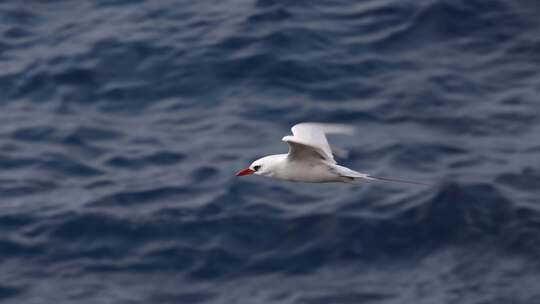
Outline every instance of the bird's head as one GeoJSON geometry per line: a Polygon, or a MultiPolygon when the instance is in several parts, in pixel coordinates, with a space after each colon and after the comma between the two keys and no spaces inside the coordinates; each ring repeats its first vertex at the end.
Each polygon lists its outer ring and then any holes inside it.
{"type": "Polygon", "coordinates": [[[281,155],[271,155],[269,156],[263,157],[254,161],[248,168],[241,170],[236,173],[236,176],[240,176],[252,174],[267,176],[271,176],[282,157],[281,155]]]}

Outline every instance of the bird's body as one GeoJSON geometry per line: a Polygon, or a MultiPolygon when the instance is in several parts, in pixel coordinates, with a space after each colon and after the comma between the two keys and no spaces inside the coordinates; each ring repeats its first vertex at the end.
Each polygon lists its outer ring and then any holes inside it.
{"type": "Polygon", "coordinates": [[[280,154],[276,155],[271,155],[264,158],[265,168],[265,173],[259,174],[278,179],[300,182],[336,182],[340,181],[338,177],[332,169],[330,164],[321,160],[308,158],[306,159],[289,159],[287,154],[280,154]]]}
{"type": "Polygon", "coordinates": [[[336,182],[355,183],[365,180],[380,180],[418,184],[422,183],[393,179],[377,177],[355,171],[343,166],[338,165],[334,159],[331,148],[326,138],[326,134],[351,134],[354,130],[349,126],[337,124],[305,123],[301,123],[292,127],[292,136],[286,136],[281,139],[289,145],[289,153],[266,156],[255,161],[247,168],[238,172],[237,176],[252,174],[266,176],[278,179],[299,182],[310,182],[314,183],[329,182],[336,182]]]}

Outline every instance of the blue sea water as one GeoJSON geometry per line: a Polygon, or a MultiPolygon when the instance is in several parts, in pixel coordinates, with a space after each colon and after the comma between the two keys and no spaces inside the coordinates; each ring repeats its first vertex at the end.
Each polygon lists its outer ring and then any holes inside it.
{"type": "Polygon", "coordinates": [[[0,1],[0,300],[4,303],[237,303],[343,304],[350,303],[415,304],[448,303],[473,304],[540,303],[540,6],[537,1],[469,0],[275,0],[131,1],[127,0],[49,1],[0,1]],[[359,130],[354,137],[330,137],[331,144],[351,150],[350,157],[338,162],[362,172],[432,182],[432,187],[377,183],[359,185],[287,183],[258,177],[234,178],[234,173],[260,156],[288,151],[280,140],[294,123],[303,121],[339,122],[354,125],[359,130]]]}

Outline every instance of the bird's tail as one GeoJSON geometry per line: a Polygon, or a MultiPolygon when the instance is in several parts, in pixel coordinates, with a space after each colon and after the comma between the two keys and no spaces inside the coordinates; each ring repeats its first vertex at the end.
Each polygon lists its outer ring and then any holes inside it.
{"type": "Polygon", "coordinates": [[[399,183],[410,184],[425,186],[431,186],[431,184],[422,182],[393,178],[384,177],[380,177],[366,174],[358,172],[342,166],[334,165],[333,167],[337,172],[340,176],[344,178],[343,182],[355,183],[366,180],[382,181],[399,183]]]}
{"type": "Polygon", "coordinates": [[[381,177],[374,176],[370,175],[366,175],[366,178],[370,180],[375,180],[392,182],[401,183],[418,185],[425,186],[432,186],[431,184],[422,182],[406,180],[393,178],[381,177]]]}

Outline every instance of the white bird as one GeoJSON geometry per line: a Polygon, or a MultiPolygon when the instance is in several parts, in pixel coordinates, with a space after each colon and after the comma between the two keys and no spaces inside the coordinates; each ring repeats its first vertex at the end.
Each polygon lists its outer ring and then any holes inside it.
{"type": "Polygon", "coordinates": [[[235,176],[242,176],[252,174],[271,177],[277,179],[300,182],[311,182],[315,183],[328,182],[336,182],[355,183],[368,180],[379,180],[421,185],[429,185],[424,183],[384,177],[379,177],[355,171],[343,166],[338,165],[334,159],[331,149],[325,134],[352,134],[355,130],[350,126],[339,124],[309,123],[300,123],[293,126],[291,129],[293,135],[288,135],[281,139],[289,145],[289,150],[288,154],[269,155],[256,160],[247,168],[237,172],[235,176]]]}

